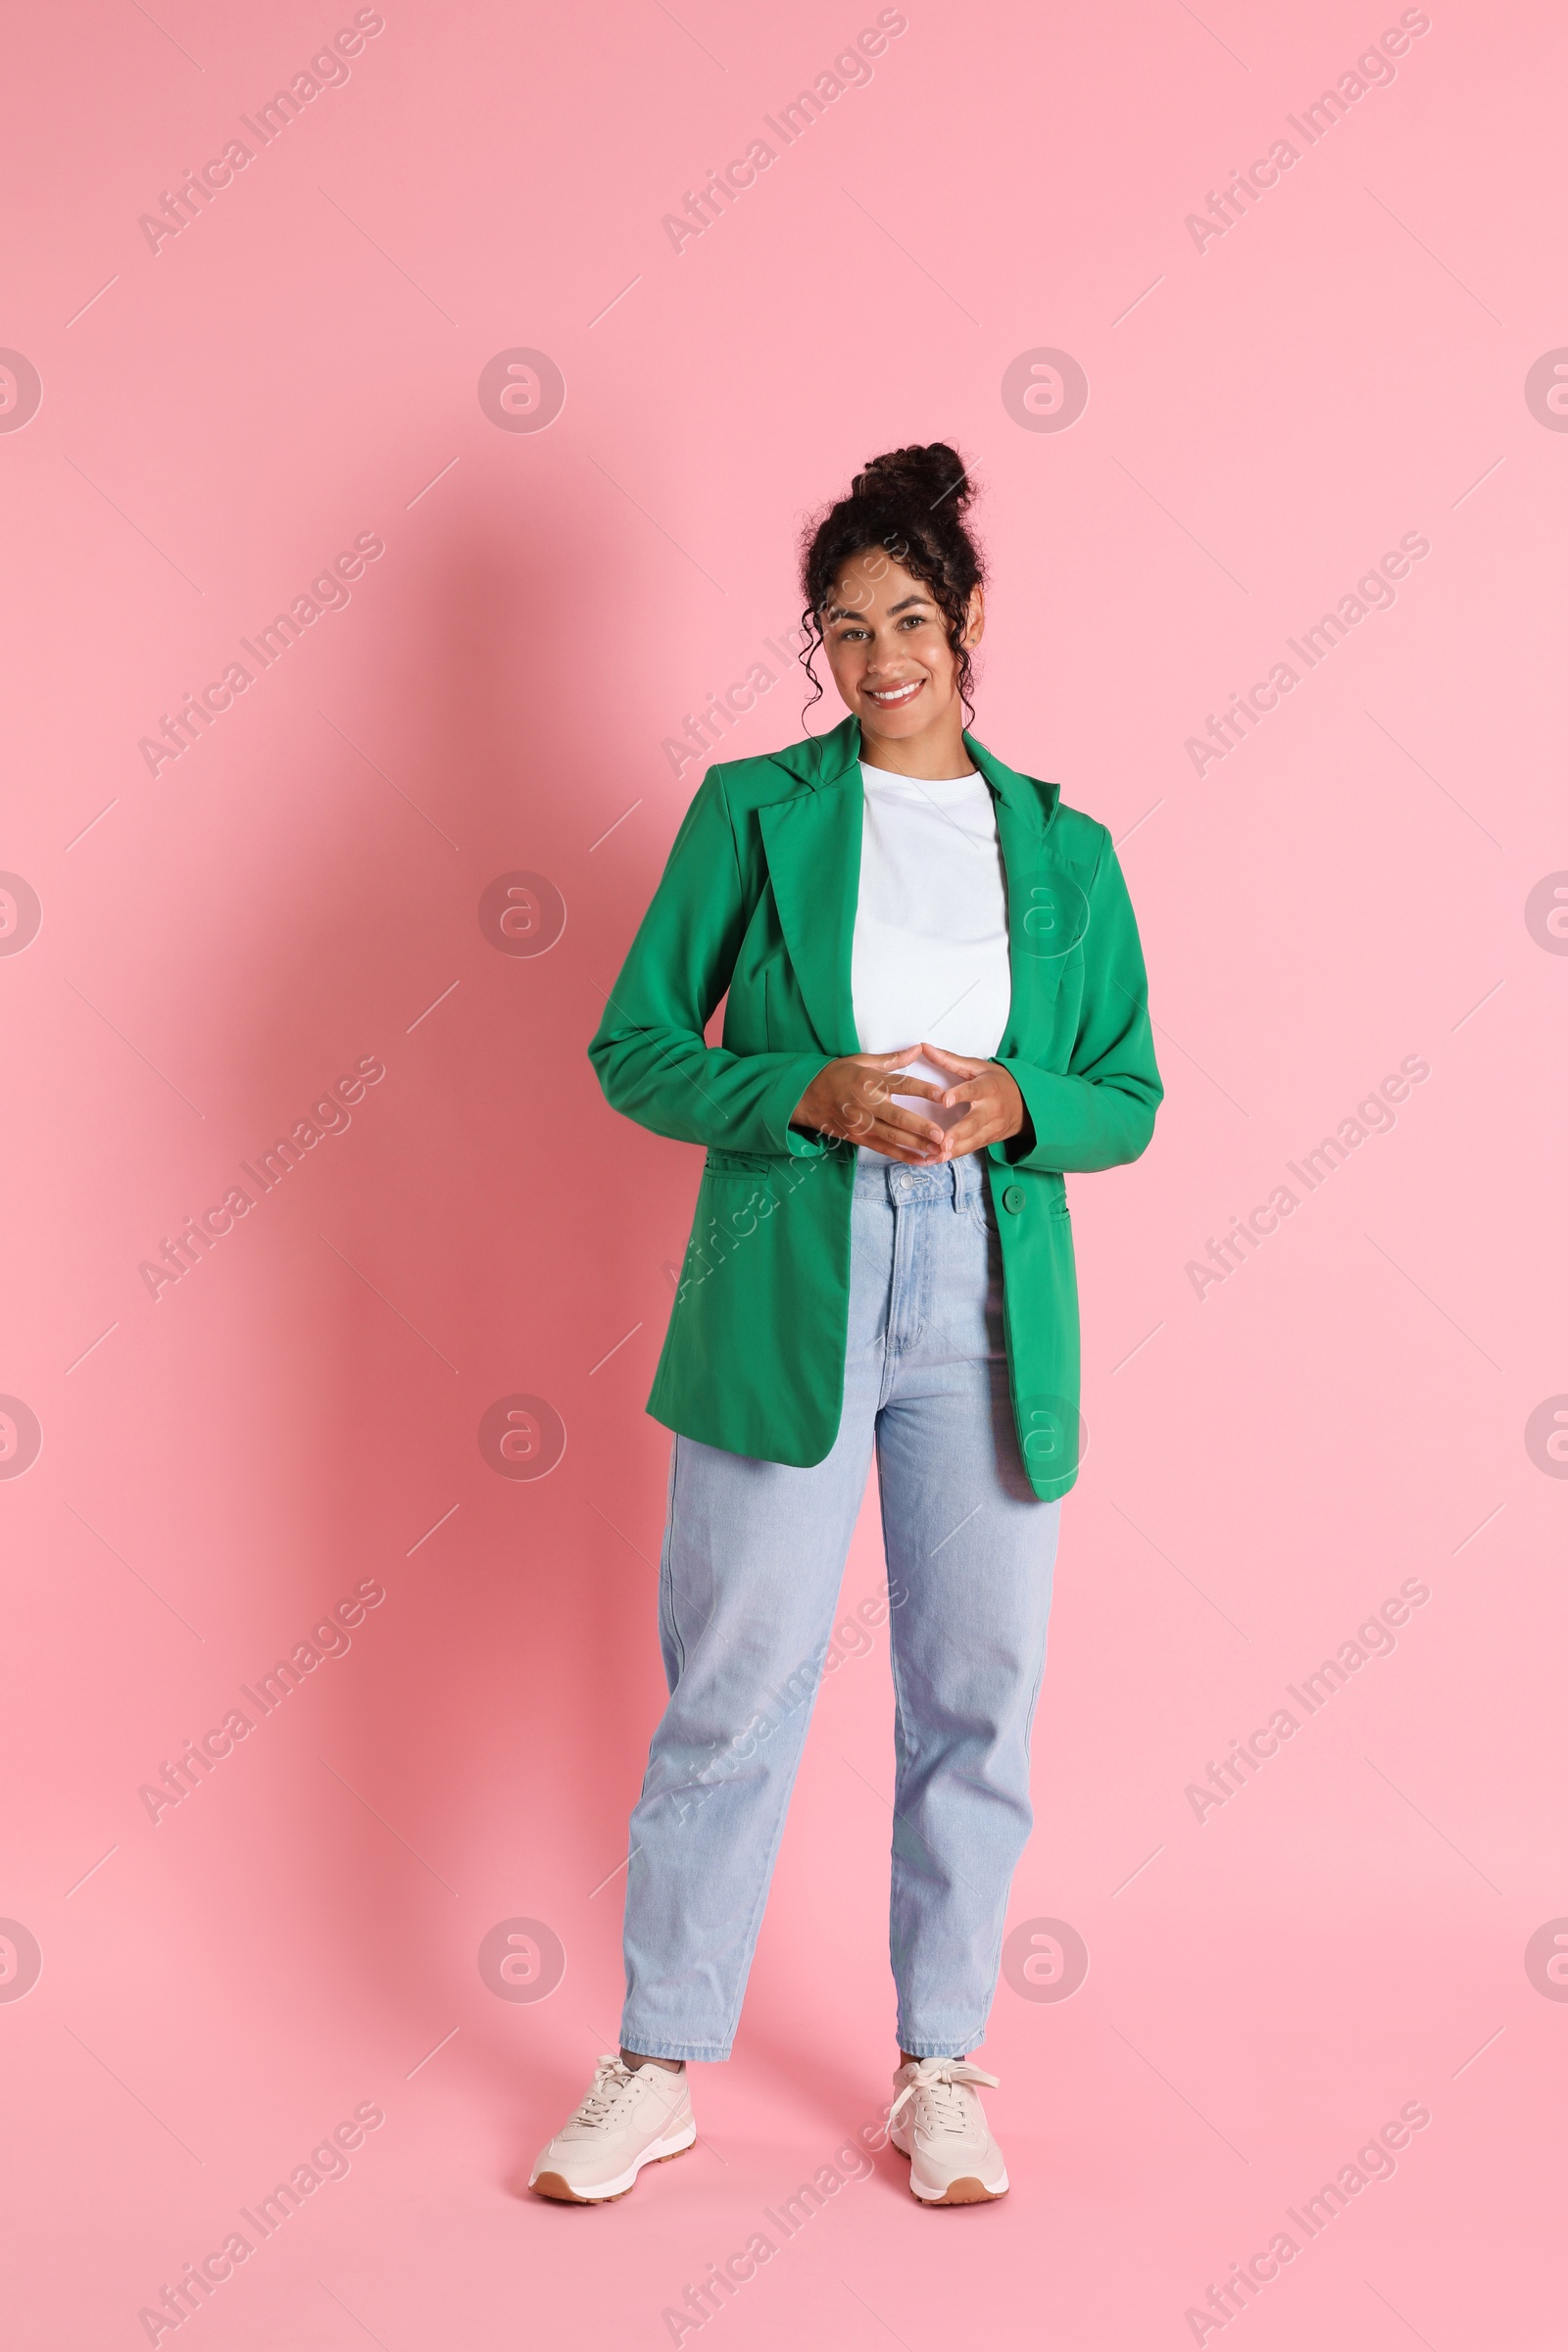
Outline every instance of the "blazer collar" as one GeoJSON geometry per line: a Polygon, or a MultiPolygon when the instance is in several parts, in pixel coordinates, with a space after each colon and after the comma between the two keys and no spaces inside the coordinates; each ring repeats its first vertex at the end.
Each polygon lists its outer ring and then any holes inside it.
{"type": "MultiPolygon", "coordinates": [[[[775,763],[809,788],[759,807],[771,883],[782,929],[813,1027],[825,1051],[844,1055],[858,1051],[852,998],[853,934],[858,904],[863,805],[860,794],[840,789],[859,779],[860,730],[852,714],[835,729],[771,756],[775,763]]],[[[1015,980],[1008,1029],[1000,1052],[1013,1050],[1026,997],[1016,978],[1028,949],[1021,927],[1028,911],[1027,881],[1052,851],[1043,844],[1060,797],[1058,785],[1037,783],[1014,772],[966,732],[964,744],[996,800],[999,837],[1007,883],[1009,931],[1015,980]]]]}
{"type": "MultiPolygon", "coordinates": [[[[858,778],[861,745],[858,719],[852,713],[825,736],[809,738],[770,756],[775,762],[815,790],[827,790],[858,778]]],[[[1053,820],[1061,790],[1058,784],[1036,782],[1011,769],[965,729],[963,739],[968,754],[995,796],[1026,831],[1043,835],[1053,820]]]]}

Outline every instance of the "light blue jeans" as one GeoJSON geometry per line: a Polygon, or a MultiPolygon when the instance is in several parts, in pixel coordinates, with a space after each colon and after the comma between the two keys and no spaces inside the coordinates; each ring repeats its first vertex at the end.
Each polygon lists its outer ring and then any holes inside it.
{"type": "Polygon", "coordinates": [[[1029,1735],[1043,1668],[1060,1503],[1034,1497],[1018,1456],[1004,1349],[1001,1258],[984,1161],[972,1154],[938,1168],[908,1167],[861,1152],[856,1174],[844,1414],[834,1448],[818,1466],[801,1469],[725,1452],[680,1436],[673,1440],[659,1618],[669,1696],[631,1823],[624,1933],[627,1992],[621,2045],[644,2055],[711,2061],[728,2057],[816,1689],[830,1650],[841,1578],[875,1446],[889,1584],[888,1631],[896,1700],[890,1943],[901,2047],[917,2056],[963,2056],[982,2040],[995,1989],[1009,1884],[1030,1831],[1029,1735]]]}

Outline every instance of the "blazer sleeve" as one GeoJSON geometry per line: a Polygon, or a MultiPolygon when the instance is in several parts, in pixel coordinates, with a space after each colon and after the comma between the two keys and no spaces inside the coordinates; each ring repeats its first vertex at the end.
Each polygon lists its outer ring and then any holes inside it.
{"type": "Polygon", "coordinates": [[[1147,975],[1136,920],[1121,869],[1107,830],[1088,895],[1090,917],[1084,940],[1084,979],[1078,1027],[1065,1073],[1051,1072],[1016,1058],[1004,1062],[1023,1095],[1027,1120],[1020,1134],[991,1149],[1005,1164],[1057,1172],[1089,1172],[1135,1160],[1147,1149],[1164,1089],[1156,1065],[1148,1007],[1147,975]]]}
{"type": "Polygon", "coordinates": [[[821,1142],[789,1129],[790,1117],[810,1080],[833,1056],[821,1052],[743,1054],[706,1045],[703,1032],[728,985],[758,892],[747,892],[721,767],[710,767],[681,823],[658,887],[636,934],[587,1053],[612,1107],[656,1133],[681,1141],[765,1154],[810,1156],[822,1152],[821,1142]]]}

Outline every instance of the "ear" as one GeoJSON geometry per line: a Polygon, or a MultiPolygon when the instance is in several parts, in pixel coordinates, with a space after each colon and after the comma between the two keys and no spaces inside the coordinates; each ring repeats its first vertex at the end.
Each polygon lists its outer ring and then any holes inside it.
{"type": "Polygon", "coordinates": [[[983,636],[985,623],[985,603],[983,589],[977,584],[969,600],[968,616],[962,640],[969,648],[977,645],[983,636]]]}

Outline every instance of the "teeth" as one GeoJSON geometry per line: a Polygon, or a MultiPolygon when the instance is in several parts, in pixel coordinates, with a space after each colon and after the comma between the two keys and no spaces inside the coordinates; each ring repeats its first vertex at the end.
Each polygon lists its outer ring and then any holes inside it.
{"type": "Polygon", "coordinates": [[[907,700],[918,687],[920,681],[914,681],[906,686],[890,690],[867,690],[872,700],[885,704],[907,700]]]}

